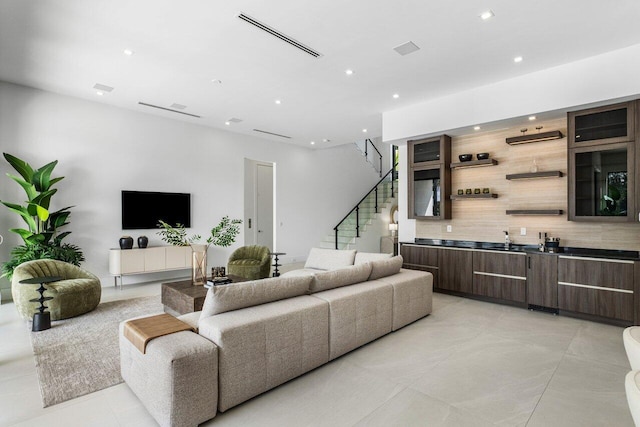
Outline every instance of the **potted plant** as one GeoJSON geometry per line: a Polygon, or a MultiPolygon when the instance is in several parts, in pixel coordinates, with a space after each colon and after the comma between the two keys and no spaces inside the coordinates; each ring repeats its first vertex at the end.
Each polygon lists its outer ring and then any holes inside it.
{"type": "Polygon", "coordinates": [[[206,240],[206,244],[199,243],[202,238],[199,234],[188,237],[185,229],[182,224],[176,224],[175,227],[161,220],[158,225],[161,229],[157,233],[163,241],[171,245],[180,246],[191,246],[193,251],[192,260],[192,282],[196,285],[204,285],[206,282],[206,266],[207,250],[211,245],[223,247],[227,247],[234,243],[236,238],[240,231],[240,225],[243,221],[239,219],[231,219],[225,215],[221,220],[218,225],[212,228],[210,235],[206,240]]]}
{"type": "Polygon", "coordinates": [[[58,191],[52,186],[65,177],[52,178],[51,175],[58,161],[51,162],[37,169],[33,169],[27,162],[7,153],[3,153],[4,159],[17,171],[20,176],[13,175],[9,173],[7,175],[24,189],[27,196],[27,200],[24,205],[1,201],[9,210],[20,215],[26,224],[26,228],[15,228],[9,230],[21,236],[25,244],[17,246],[11,250],[11,259],[2,265],[2,276],[11,280],[14,268],[24,262],[36,259],[54,259],[64,261],[79,266],[84,259],[81,249],[75,245],[61,242],[72,232],[66,231],[58,234],[58,229],[68,224],[71,206],[50,212],[51,197],[58,191]]]}

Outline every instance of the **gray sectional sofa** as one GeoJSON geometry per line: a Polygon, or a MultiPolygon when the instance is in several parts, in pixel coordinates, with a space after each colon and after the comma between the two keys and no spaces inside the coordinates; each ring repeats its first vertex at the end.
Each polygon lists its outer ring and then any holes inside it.
{"type": "Polygon", "coordinates": [[[401,269],[403,258],[382,254],[358,254],[354,251],[326,250],[313,248],[304,269],[289,272],[280,277],[215,287],[208,291],[202,311],[181,316],[182,320],[197,328],[198,333],[182,332],[156,338],[149,342],[144,355],[122,335],[123,322],[120,335],[121,367],[122,377],[158,422],[168,426],[193,426],[214,417],[217,411],[222,412],[429,314],[432,308],[432,275],[427,272],[401,269]]]}

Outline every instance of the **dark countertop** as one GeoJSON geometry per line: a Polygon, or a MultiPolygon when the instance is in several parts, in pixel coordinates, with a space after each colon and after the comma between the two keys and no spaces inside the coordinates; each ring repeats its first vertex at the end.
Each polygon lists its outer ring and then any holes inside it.
{"type": "Polygon", "coordinates": [[[618,250],[585,248],[559,247],[556,253],[540,252],[537,245],[530,245],[512,244],[507,248],[503,243],[456,240],[428,239],[420,238],[416,238],[414,242],[400,242],[407,244],[412,244],[441,247],[449,247],[469,249],[489,250],[505,252],[522,253],[535,253],[556,254],[568,256],[589,257],[609,259],[636,260],[640,260],[640,255],[638,251],[618,250]]]}

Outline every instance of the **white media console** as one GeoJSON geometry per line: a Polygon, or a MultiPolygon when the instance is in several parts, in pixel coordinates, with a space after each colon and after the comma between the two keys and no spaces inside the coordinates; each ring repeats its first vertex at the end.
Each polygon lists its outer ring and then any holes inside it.
{"type": "Polygon", "coordinates": [[[118,287],[118,278],[120,278],[120,289],[122,289],[122,277],[126,275],[142,274],[186,269],[190,269],[192,264],[192,250],[190,246],[158,246],[141,249],[110,249],[109,258],[109,273],[114,276],[114,285],[118,287]]]}

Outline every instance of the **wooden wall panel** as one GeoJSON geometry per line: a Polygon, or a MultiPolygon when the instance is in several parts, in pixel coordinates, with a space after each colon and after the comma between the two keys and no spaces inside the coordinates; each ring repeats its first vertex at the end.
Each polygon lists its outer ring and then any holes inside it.
{"type": "Polygon", "coordinates": [[[521,128],[529,128],[528,133],[536,133],[536,126],[544,126],[542,131],[560,130],[566,135],[566,118],[544,122],[526,122],[521,126],[498,131],[474,133],[452,139],[452,159],[456,162],[459,154],[472,153],[487,152],[500,163],[496,166],[452,170],[452,193],[456,194],[458,189],[487,187],[500,196],[496,199],[452,201],[452,219],[436,222],[417,220],[415,224],[415,233],[418,238],[447,239],[503,242],[503,230],[509,230],[513,242],[521,244],[538,244],[538,232],[547,232],[550,236],[560,237],[562,246],[633,250],[640,250],[640,223],[620,223],[616,224],[575,222],[567,221],[567,139],[510,146],[505,141],[506,137],[519,136],[521,128]],[[535,157],[538,171],[559,170],[565,175],[561,178],[512,181],[506,180],[506,174],[529,173],[535,157]],[[559,216],[506,216],[507,209],[561,209],[565,212],[559,216]],[[520,236],[520,227],[527,228],[527,236],[520,236]],[[452,232],[446,232],[446,225],[452,225],[452,232]]]}

